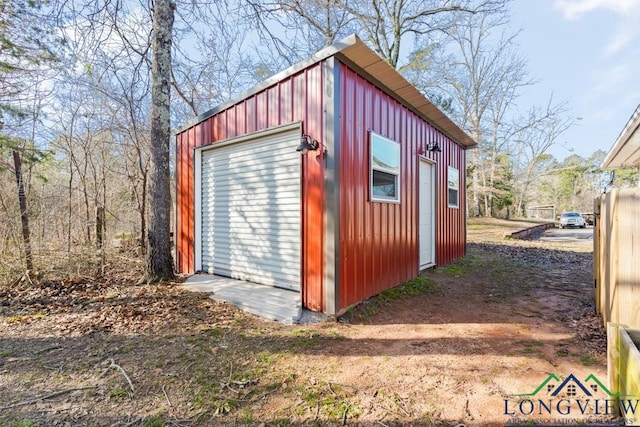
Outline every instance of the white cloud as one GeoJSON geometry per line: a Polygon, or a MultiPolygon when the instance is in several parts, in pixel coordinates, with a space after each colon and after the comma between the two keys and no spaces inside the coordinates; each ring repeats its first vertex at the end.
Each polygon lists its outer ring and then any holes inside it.
{"type": "Polygon", "coordinates": [[[607,131],[612,135],[621,130],[617,128],[620,117],[627,117],[637,104],[640,97],[640,90],[635,83],[638,66],[638,58],[631,58],[629,61],[603,65],[594,69],[590,74],[591,85],[588,91],[584,91],[580,104],[581,114],[587,117],[590,125],[604,126],[604,122],[615,123],[614,128],[607,131]]]}
{"type": "Polygon", "coordinates": [[[633,23],[629,22],[628,24],[624,24],[619,27],[615,36],[607,45],[605,48],[605,56],[611,56],[623,51],[626,48],[630,46],[635,39],[639,36],[637,23],[633,23]]]}
{"type": "Polygon", "coordinates": [[[638,5],[635,10],[621,17],[616,27],[616,34],[607,44],[605,51],[606,56],[609,57],[616,54],[621,54],[627,57],[638,58],[636,47],[640,38],[640,1],[636,1],[636,5],[638,5]]]}
{"type": "Polygon", "coordinates": [[[624,15],[631,13],[640,8],[640,0],[556,0],[553,7],[561,11],[566,19],[571,20],[579,19],[582,15],[598,9],[603,9],[612,11],[624,15]]]}
{"type": "Polygon", "coordinates": [[[587,97],[596,102],[602,102],[603,99],[612,100],[618,98],[623,94],[627,93],[633,89],[632,83],[636,74],[634,70],[634,64],[631,62],[621,62],[623,63],[608,64],[597,68],[593,70],[590,77],[593,84],[589,91],[587,97]]]}
{"type": "MultiPolygon", "coordinates": [[[[604,12],[612,12],[616,15],[614,27],[609,27],[608,39],[602,51],[607,58],[633,47],[636,41],[640,36],[640,0],[555,0],[553,4],[554,8],[562,13],[565,19],[573,21],[579,20],[583,15],[593,12],[602,14],[604,12]]],[[[593,28],[594,31],[601,30],[593,28]]]]}

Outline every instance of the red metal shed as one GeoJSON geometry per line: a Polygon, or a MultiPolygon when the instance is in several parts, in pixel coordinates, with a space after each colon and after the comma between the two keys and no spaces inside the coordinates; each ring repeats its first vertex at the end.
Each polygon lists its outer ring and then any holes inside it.
{"type": "Polygon", "coordinates": [[[286,288],[301,293],[304,307],[330,314],[340,313],[351,305],[416,276],[421,269],[443,265],[466,254],[465,151],[477,143],[353,34],[273,77],[224,105],[218,106],[176,131],[177,180],[176,233],[176,263],[178,272],[189,274],[200,271],[286,288]],[[304,142],[312,149],[300,151],[304,142]]]}

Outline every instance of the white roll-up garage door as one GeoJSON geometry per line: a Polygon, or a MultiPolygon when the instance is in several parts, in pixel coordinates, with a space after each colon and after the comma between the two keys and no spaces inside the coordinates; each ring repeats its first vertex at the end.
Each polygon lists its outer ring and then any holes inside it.
{"type": "Polygon", "coordinates": [[[206,150],[201,154],[201,243],[202,269],[209,273],[295,290],[300,290],[301,264],[301,158],[296,148],[300,139],[299,128],[206,150]]]}

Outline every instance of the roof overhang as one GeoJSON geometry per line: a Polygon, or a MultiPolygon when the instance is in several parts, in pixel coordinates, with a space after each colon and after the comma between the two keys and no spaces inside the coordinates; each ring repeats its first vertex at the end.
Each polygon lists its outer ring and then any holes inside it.
{"type": "Polygon", "coordinates": [[[234,98],[200,115],[193,121],[175,130],[177,134],[251,96],[313,65],[330,57],[335,56],[347,65],[362,73],[388,94],[410,109],[441,132],[466,149],[475,147],[478,143],[433,104],[398,72],[359,39],[356,35],[352,34],[306,59],[273,76],[234,98]]]}
{"type": "Polygon", "coordinates": [[[602,164],[602,168],[640,166],[640,104],[636,109],[625,126],[605,158],[602,164]]]}

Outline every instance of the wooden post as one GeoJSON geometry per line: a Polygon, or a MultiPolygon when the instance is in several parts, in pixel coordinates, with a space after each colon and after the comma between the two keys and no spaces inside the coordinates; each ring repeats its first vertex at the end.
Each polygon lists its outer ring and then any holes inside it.
{"type": "Polygon", "coordinates": [[[619,358],[618,339],[618,329],[619,325],[609,322],[606,324],[607,332],[607,355],[608,381],[609,391],[614,394],[619,393],[619,384],[617,378],[618,369],[617,368],[619,358]]]}
{"type": "Polygon", "coordinates": [[[98,206],[96,208],[96,243],[98,248],[101,249],[103,248],[103,241],[105,225],[105,218],[104,207],[98,206]]]}
{"type": "MultiPolygon", "coordinates": [[[[629,329],[621,326],[619,327],[618,342],[619,356],[617,377],[619,386],[619,393],[626,395],[620,399],[633,402],[640,399],[640,352],[632,337],[638,338],[639,330],[629,329]]],[[[638,417],[631,410],[622,414],[628,423],[626,425],[636,424],[634,418],[638,417]]]]}
{"type": "Polygon", "coordinates": [[[604,270],[602,276],[603,301],[601,305],[603,311],[605,322],[610,321],[616,323],[620,322],[618,314],[618,296],[616,284],[619,248],[618,243],[619,232],[617,220],[618,218],[618,195],[619,189],[613,189],[607,194],[605,199],[606,203],[602,208],[601,215],[602,222],[601,229],[606,235],[602,242],[603,243],[600,254],[604,270]]]}
{"type": "Polygon", "coordinates": [[[618,196],[616,224],[617,232],[616,258],[611,260],[616,266],[614,281],[611,285],[616,287],[617,309],[617,322],[627,325],[632,328],[640,328],[640,269],[638,269],[638,259],[640,255],[640,229],[638,220],[640,216],[640,189],[636,188],[619,189],[618,196]]]}
{"type": "Polygon", "coordinates": [[[609,390],[613,395],[620,393],[619,370],[620,349],[619,348],[619,327],[621,326],[610,322],[606,324],[607,332],[607,354],[608,382],[609,390]]]}
{"type": "Polygon", "coordinates": [[[600,295],[601,291],[600,280],[600,264],[601,260],[600,255],[600,223],[598,219],[600,212],[600,207],[601,197],[599,196],[594,199],[593,212],[594,212],[593,229],[593,266],[594,294],[596,313],[601,314],[600,295]]]}

